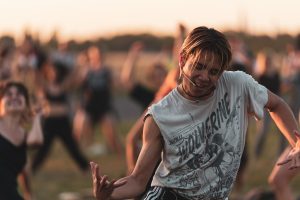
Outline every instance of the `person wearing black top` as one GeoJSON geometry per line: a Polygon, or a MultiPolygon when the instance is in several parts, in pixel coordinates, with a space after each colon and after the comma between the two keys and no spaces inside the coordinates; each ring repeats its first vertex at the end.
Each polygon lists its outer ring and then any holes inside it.
{"type": "Polygon", "coordinates": [[[114,152],[121,156],[123,155],[123,149],[122,144],[118,136],[116,129],[115,122],[114,118],[112,114],[113,109],[112,106],[112,95],[111,91],[112,87],[112,78],[111,72],[109,68],[103,64],[102,54],[99,48],[95,46],[92,46],[87,49],[87,60],[85,74],[82,79],[82,104],[80,108],[76,111],[74,119],[74,128],[76,137],[78,141],[82,141],[82,139],[86,139],[91,140],[92,134],[99,125],[102,129],[102,133],[107,141],[107,146],[114,152]]]}
{"type": "Polygon", "coordinates": [[[150,84],[143,83],[140,81],[136,81],[136,78],[134,76],[134,70],[136,70],[136,64],[143,48],[143,44],[140,42],[136,42],[132,44],[127,57],[121,72],[120,80],[123,87],[128,93],[131,98],[137,103],[141,106],[142,110],[145,110],[154,99],[156,91],[159,89],[165,78],[167,74],[167,71],[165,66],[158,62],[155,63],[149,66],[149,70],[145,77],[150,84]]]}
{"type": "MultiPolygon", "coordinates": [[[[281,82],[279,73],[276,69],[274,65],[271,61],[271,57],[272,56],[267,53],[259,53],[257,56],[257,81],[275,94],[280,95],[280,88],[281,82]]],[[[260,156],[263,149],[263,144],[264,146],[266,138],[268,131],[269,133],[270,126],[272,121],[270,115],[266,112],[265,112],[263,122],[258,124],[258,131],[255,142],[255,156],[258,157],[260,156]]],[[[278,156],[282,153],[285,148],[286,144],[284,137],[280,137],[280,142],[278,150],[278,156]]]]}
{"type": "Polygon", "coordinates": [[[88,167],[88,161],[80,151],[75,139],[73,136],[73,132],[71,122],[69,118],[69,110],[68,101],[67,90],[65,82],[68,72],[67,67],[60,63],[49,61],[45,63],[42,69],[42,73],[44,77],[41,89],[39,95],[40,101],[45,105],[43,109],[43,119],[42,127],[44,135],[44,143],[38,151],[33,160],[32,167],[33,172],[37,171],[46,158],[53,142],[57,136],[61,140],[73,159],[82,171],[85,171],[88,167]]]}
{"type": "MultiPolygon", "coordinates": [[[[23,84],[16,82],[9,82],[1,86],[0,93],[0,157],[0,200],[22,200],[23,198],[18,191],[18,185],[17,180],[18,176],[22,176],[23,178],[27,178],[27,176],[24,168],[26,163],[26,158],[27,142],[26,144],[27,135],[24,126],[30,120],[30,106],[28,92],[23,84]]],[[[23,194],[26,199],[30,199],[31,194],[27,180],[25,182],[23,194]]]]}

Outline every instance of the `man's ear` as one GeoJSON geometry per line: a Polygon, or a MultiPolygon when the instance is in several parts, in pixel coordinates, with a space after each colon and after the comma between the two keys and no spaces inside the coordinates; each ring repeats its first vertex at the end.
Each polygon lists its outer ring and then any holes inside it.
{"type": "Polygon", "coordinates": [[[186,58],[184,54],[182,53],[180,53],[179,58],[179,63],[180,69],[182,69],[186,62],[186,58]]]}

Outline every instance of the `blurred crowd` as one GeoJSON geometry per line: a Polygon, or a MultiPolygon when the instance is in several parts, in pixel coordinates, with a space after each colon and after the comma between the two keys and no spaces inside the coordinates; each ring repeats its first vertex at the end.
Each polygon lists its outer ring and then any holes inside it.
{"type": "MultiPolygon", "coordinates": [[[[0,39],[0,79],[1,85],[11,81],[20,82],[28,89],[29,99],[34,113],[38,113],[40,117],[40,124],[44,142],[38,146],[37,151],[33,156],[30,165],[30,171],[33,175],[40,169],[48,154],[55,138],[61,140],[64,146],[80,170],[84,172],[89,171],[89,160],[84,154],[85,148],[91,148],[94,136],[99,127],[105,139],[106,148],[121,157],[127,156],[128,173],[132,172],[137,156],[141,141],[142,121],[141,117],[129,132],[125,142],[117,131],[116,110],[112,101],[116,96],[115,90],[122,91],[144,111],[150,104],[160,99],[169,91],[176,86],[178,75],[178,51],[185,36],[186,28],[180,24],[175,36],[173,49],[168,52],[164,50],[157,52],[155,58],[140,69],[141,74],[137,72],[137,66],[148,47],[140,41],[133,42],[118,70],[107,65],[104,61],[105,56],[100,47],[92,45],[83,51],[78,52],[70,51],[67,43],[60,43],[56,49],[43,49],[35,38],[30,35],[25,35],[23,41],[18,44],[10,40],[0,39]],[[166,86],[170,87],[159,93],[166,86]]],[[[260,83],[276,94],[284,98],[290,105],[296,117],[299,117],[300,97],[300,34],[294,44],[286,44],[286,49],[279,53],[267,48],[257,52],[252,52],[244,41],[237,37],[228,37],[232,49],[233,55],[231,70],[240,70],[252,75],[260,83]]],[[[255,143],[254,154],[256,158],[260,158],[265,145],[266,138],[272,126],[270,117],[266,111],[264,118],[255,129],[255,143]]],[[[236,185],[238,191],[245,185],[245,171],[249,155],[246,147],[236,185]]],[[[278,156],[283,152],[287,145],[282,137],[277,147],[278,156]]],[[[30,194],[24,198],[31,199],[30,194]]]]}

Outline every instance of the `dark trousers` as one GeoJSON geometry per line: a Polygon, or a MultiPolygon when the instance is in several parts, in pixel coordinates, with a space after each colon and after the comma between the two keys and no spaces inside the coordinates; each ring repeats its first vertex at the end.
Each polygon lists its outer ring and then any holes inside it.
{"type": "Polygon", "coordinates": [[[72,127],[69,119],[68,116],[61,116],[59,117],[47,117],[43,119],[43,125],[44,143],[38,151],[33,161],[32,168],[33,172],[37,171],[46,158],[49,152],[51,146],[53,142],[56,137],[60,139],[66,148],[73,159],[82,171],[88,169],[88,162],[87,160],[80,151],[78,146],[73,136],[72,129],[72,127]]]}

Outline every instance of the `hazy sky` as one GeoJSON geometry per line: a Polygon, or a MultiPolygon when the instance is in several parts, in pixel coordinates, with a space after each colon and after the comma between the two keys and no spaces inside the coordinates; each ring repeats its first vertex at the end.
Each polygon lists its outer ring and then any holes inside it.
{"type": "Polygon", "coordinates": [[[177,22],[183,22],[190,29],[196,26],[203,25],[216,28],[220,30],[245,28],[252,33],[265,33],[272,34],[280,32],[287,32],[294,34],[300,31],[300,15],[299,11],[300,5],[300,0],[204,0],[96,0],[0,0],[0,34],[12,34],[16,36],[20,35],[26,27],[33,32],[40,32],[41,37],[49,37],[53,32],[53,30],[58,30],[62,38],[77,38],[92,37],[98,35],[107,35],[111,33],[115,34],[121,32],[148,31],[162,33],[174,33],[177,22]]]}

